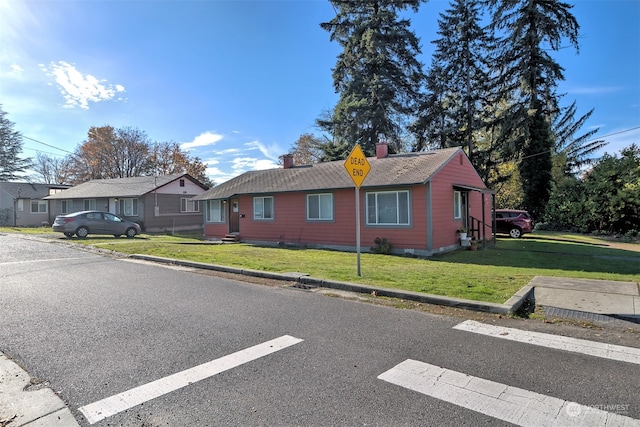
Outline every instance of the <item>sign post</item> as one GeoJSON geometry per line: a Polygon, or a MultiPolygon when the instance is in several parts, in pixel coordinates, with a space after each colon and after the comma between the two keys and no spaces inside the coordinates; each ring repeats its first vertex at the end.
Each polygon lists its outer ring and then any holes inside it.
{"type": "Polygon", "coordinates": [[[361,277],[360,258],[360,204],[359,189],[370,170],[370,165],[359,144],[356,144],[345,161],[344,166],[355,185],[355,199],[356,221],[356,241],[357,263],[357,275],[361,277]]]}

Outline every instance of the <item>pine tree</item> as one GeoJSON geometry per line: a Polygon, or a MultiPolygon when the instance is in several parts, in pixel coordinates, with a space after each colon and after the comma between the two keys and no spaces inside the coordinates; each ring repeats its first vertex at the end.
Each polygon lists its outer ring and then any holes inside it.
{"type": "MultiPolygon", "coordinates": [[[[436,48],[427,80],[428,97],[415,130],[425,129],[427,134],[436,140],[439,147],[466,146],[473,162],[475,155],[475,132],[486,127],[487,117],[482,116],[491,97],[490,79],[488,74],[490,53],[494,47],[495,41],[489,32],[480,25],[481,17],[480,0],[452,0],[450,8],[443,13],[438,21],[440,38],[434,41],[436,48]]],[[[418,137],[418,142],[427,139],[418,137]]],[[[423,148],[418,145],[413,148],[423,148]]]]}
{"type": "Polygon", "coordinates": [[[14,130],[14,124],[6,117],[7,113],[3,111],[0,104],[0,181],[14,180],[20,178],[20,173],[24,173],[31,165],[31,160],[27,158],[18,157],[22,151],[22,136],[19,132],[14,130]]]}
{"type": "Polygon", "coordinates": [[[556,0],[489,0],[493,13],[492,25],[495,30],[505,32],[499,46],[499,60],[492,71],[498,77],[497,83],[505,98],[514,100],[501,118],[502,142],[508,141],[504,151],[506,155],[523,156],[519,168],[523,183],[525,207],[533,213],[541,213],[548,199],[551,183],[551,164],[550,157],[554,147],[550,122],[558,110],[558,97],[555,90],[559,81],[564,80],[563,69],[550,55],[549,51],[557,51],[566,39],[578,51],[578,23],[570,11],[572,5],[556,0]]]}
{"type": "Polygon", "coordinates": [[[333,70],[334,89],[339,95],[339,101],[329,116],[316,120],[319,127],[332,135],[333,140],[327,147],[325,158],[339,156],[343,159],[355,144],[359,143],[366,155],[374,155],[376,142],[384,141],[390,144],[391,151],[402,151],[404,136],[407,131],[409,118],[416,114],[421,88],[424,83],[422,65],[416,58],[421,52],[418,37],[409,29],[411,20],[398,17],[400,11],[411,9],[416,13],[422,0],[331,0],[337,15],[328,22],[322,23],[321,28],[331,33],[330,40],[338,42],[343,49],[333,70]]]}

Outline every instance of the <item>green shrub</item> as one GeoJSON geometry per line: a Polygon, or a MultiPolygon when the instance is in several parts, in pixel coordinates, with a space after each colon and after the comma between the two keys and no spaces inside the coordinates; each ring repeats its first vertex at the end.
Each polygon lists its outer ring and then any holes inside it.
{"type": "Polygon", "coordinates": [[[376,238],[374,241],[374,246],[371,247],[371,252],[379,254],[391,254],[392,252],[393,245],[385,238],[376,238]]]}

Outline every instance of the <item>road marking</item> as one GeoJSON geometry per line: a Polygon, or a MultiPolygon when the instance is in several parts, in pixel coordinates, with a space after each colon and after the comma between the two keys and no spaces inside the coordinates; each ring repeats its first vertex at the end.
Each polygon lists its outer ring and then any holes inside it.
{"type": "Polygon", "coordinates": [[[586,425],[601,426],[640,426],[640,421],[629,417],[595,408],[476,377],[418,361],[408,359],[377,377],[382,380],[420,393],[447,402],[520,426],[542,427],[547,426],[582,426],[586,425]]]}
{"type": "Polygon", "coordinates": [[[563,336],[542,333],[484,324],[476,321],[467,320],[455,326],[454,329],[466,331],[494,337],[551,348],[586,354],[597,357],[637,364],[640,364],[640,349],[636,348],[596,342],[563,336]]]}
{"type": "Polygon", "coordinates": [[[85,260],[88,258],[86,257],[70,257],[68,258],[60,258],[48,259],[28,260],[14,261],[0,262],[0,265],[23,264],[33,263],[52,262],[56,262],[74,260],[85,260]]]}
{"type": "Polygon", "coordinates": [[[85,417],[90,424],[92,424],[126,410],[189,385],[273,353],[303,341],[304,340],[286,335],[228,355],[186,370],[171,375],[140,386],[82,407],[78,409],[85,417]]]}

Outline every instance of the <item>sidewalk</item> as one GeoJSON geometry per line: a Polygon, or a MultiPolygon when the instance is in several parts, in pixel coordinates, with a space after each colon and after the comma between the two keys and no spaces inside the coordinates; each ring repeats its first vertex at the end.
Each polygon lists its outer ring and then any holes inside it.
{"type": "Polygon", "coordinates": [[[640,287],[638,283],[565,278],[537,276],[529,284],[534,287],[534,296],[535,304],[542,306],[546,314],[553,317],[563,317],[601,322],[606,322],[614,320],[621,320],[640,324],[640,287]]]}
{"type": "Polygon", "coordinates": [[[63,401],[48,387],[30,391],[25,389],[30,383],[30,376],[14,362],[0,352],[0,427],[15,427],[23,426],[34,427],[78,427],[79,425],[63,401]]]}

